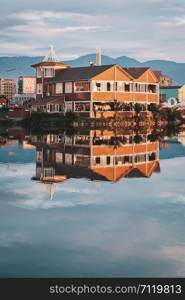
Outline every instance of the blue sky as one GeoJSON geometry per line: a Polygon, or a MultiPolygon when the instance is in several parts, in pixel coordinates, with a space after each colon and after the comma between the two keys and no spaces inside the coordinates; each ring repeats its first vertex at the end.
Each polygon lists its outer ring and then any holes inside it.
{"type": "Polygon", "coordinates": [[[0,23],[0,56],[25,55],[44,55],[49,45],[52,44],[56,47],[58,55],[62,59],[71,59],[89,53],[95,52],[96,47],[101,47],[104,54],[114,57],[125,55],[135,58],[141,61],[153,59],[164,59],[184,62],[185,37],[185,2],[182,0],[170,0],[166,1],[162,0],[103,0],[99,1],[89,0],[61,0],[63,1],[55,0],[50,1],[46,0],[34,0],[30,1],[16,0],[1,0],[0,23]]]}

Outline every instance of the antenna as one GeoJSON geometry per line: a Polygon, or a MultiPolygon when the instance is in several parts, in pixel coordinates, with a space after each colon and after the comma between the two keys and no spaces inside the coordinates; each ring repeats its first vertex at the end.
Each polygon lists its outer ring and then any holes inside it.
{"type": "Polygon", "coordinates": [[[88,61],[90,66],[94,66],[96,64],[94,62],[89,60],[90,61],[88,61]]]}
{"type": "Polygon", "coordinates": [[[46,56],[44,57],[43,62],[57,62],[59,61],[54,49],[53,45],[51,45],[48,52],[46,56]]]}
{"type": "Polygon", "coordinates": [[[96,53],[96,65],[99,66],[101,65],[101,48],[97,48],[96,53]]]}

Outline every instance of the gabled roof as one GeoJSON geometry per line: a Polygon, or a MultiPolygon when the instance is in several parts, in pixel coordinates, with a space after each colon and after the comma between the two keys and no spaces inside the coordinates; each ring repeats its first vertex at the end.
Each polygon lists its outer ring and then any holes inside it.
{"type": "Polygon", "coordinates": [[[136,178],[147,177],[143,172],[142,173],[140,169],[139,171],[139,169],[135,167],[135,168],[130,169],[130,170],[126,176],[124,177],[131,178],[136,178]]]}
{"type": "Polygon", "coordinates": [[[151,68],[143,67],[139,67],[135,68],[122,68],[127,72],[134,78],[138,78],[149,69],[151,68]]]}
{"type": "Polygon", "coordinates": [[[49,96],[43,99],[35,100],[34,100],[29,104],[33,105],[39,105],[54,104],[60,104],[64,102],[64,96],[49,96]]]}
{"type": "Polygon", "coordinates": [[[100,66],[91,66],[85,67],[69,68],[58,71],[54,80],[56,82],[66,81],[83,80],[88,80],[97,75],[105,71],[115,65],[102,65],[100,66]]]}
{"type": "Polygon", "coordinates": [[[154,69],[153,71],[158,80],[160,81],[161,75],[162,77],[162,72],[157,70],[155,71],[154,69]]]}

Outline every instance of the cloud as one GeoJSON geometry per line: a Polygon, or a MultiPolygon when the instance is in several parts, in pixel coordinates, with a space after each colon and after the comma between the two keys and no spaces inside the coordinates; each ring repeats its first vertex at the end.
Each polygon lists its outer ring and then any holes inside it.
{"type": "MultiPolygon", "coordinates": [[[[62,1],[62,3],[53,0],[52,11],[50,1],[39,1],[39,3],[34,0],[30,3],[24,3],[20,0],[15,2],[8,0],[4,4],[0,14],[1,36],[0,50],[2,55],[44,55],[46,51],[40,51],[39,48],[47,49],[49,44],[54,44],[60,51],[59,56],[63,58],[71,58],[91,52],[94,52],[96,47],[100,46],[104,49],[105,53],[114,56],[127,55],[142,60],[166,58],[166,53],[174,55],[174,49],[170,50],[173,46],[171,41],[166,48],[166,39],[169,38],[168,28],[163,25],[168,23],[169,16],[178,17],[179,11],[172,14],[172,8],[176,7],[177,5],[174,1],[168,1],[168,5],[159,0],[155,1],[151,1],[137,0],[133,2],[129,1],[114,1],[104,0],[95,5],[93,1],[76,1],[70,1],[70,7],[68,1],[62,1]],[[80,50],[72,50],[68,53],[66,49],[74,49],[78,47],[80,50]],[[161,27],[157,25],[161,21],[161,27]]],[[[178,47],[176,47],[177,57],[180,59],[178,47]]],[[[179,9],[183,7],[181,1],[178,6],[179,9]]],[[[178,34],[182,37],[182,32],[178,34]]]]}

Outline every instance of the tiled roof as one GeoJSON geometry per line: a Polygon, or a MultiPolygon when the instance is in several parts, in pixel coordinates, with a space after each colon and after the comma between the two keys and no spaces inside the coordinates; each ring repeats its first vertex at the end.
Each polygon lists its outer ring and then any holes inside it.
{"type": "Polygon", "coordinates": [[[142,68],[138,67],[136,68],[124,68],[122,69],[129,73],[132,77],[137,78],[138,78],[150,68],[144,67],[142,68]]]}
{"type": "Polygon", "coordinates": [[[87,80],[105,71],[115,65],[102,65],[100,66],[91,66],[85,67],[69,68],[59,71],[54,80],[56,82],[66,81],[81,80],[87,80]]]}

